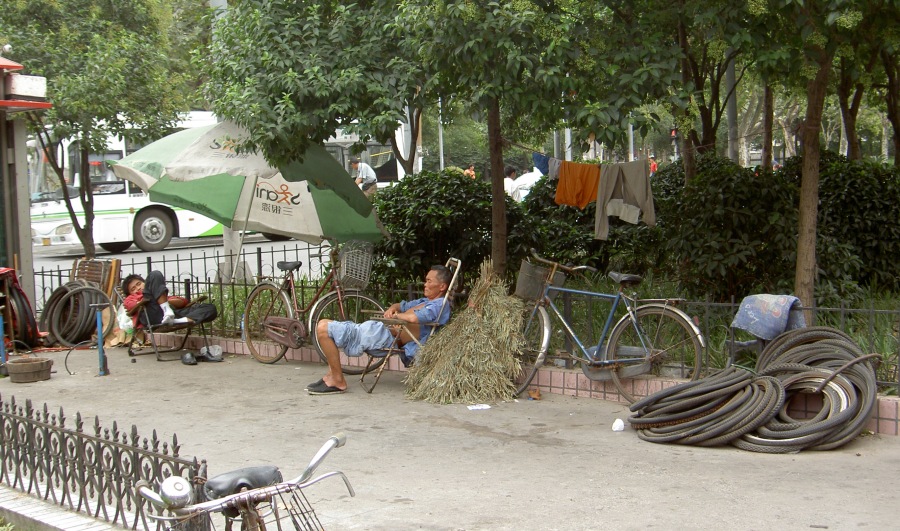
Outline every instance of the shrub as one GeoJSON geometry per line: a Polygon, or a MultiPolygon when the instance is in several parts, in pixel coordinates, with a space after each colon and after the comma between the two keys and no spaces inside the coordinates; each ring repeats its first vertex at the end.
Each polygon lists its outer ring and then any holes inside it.
{"type": "Polygon", "coordinates": [[[588,264],[604,272],[614,270],[644,275],[660,261],[661,240],[658,228],[649,227],[642,223],[634,226],[611,217],[609,234],[607,240],[594,239],[595,215],[596,202],[591,202],[583,211],[575,207],[555,204],[557,181],[544,177],[536,183],[523,203],[526,213],[532,218],[538,237],[540,254],[561,262],[579,265],[588,264]]]}
{"type": "MultiPolygon", "coordinates": [[[[900,253],[900,180],[895,167],[873,162],[853,161],[832,152],[823,152],[820,162],[820,178],[818,228],[820,238],[839,242],[847,248],[833,259],[826,251],[821,258],[821,268],[829,278],[839,281],[849,276],[864,285],[884,288],[896,291],[900,285],[900,263],[896,258],[900,253]],[[856,256],[855,263],[848,264],[846,259],[851,256],[856,256]]],[[[792,164],[784,169],[795,173],[794,178],[799,179],[799,164],[792,164]]],[[[819,244],[817,251],[824,251],[819,244]]]]}
{"type": "MultiPolygon", "coordinates": [[[[427,268],[435,264],[442,264],[451,256],[463,261],[465,278],[477,277],[478,266],[491,255],[491,188],[489,183],[468,178],[456,169],[442,172],[423,172],[405,177],[397,185],[379,191],[374,201],[379,218],[391,236],[376,246],[376,254],[379,258],[373,268],[374,281],[391,289],[401,288],[410,282],[420,282],[427,268]]],[[[517,270],[518,262],[535,242],[535,233],[519,205],[507,197],[506,206],[508,237],[507,246],[508,270],[517,270]]]]}
{"type": "Polygon", "coordinates": [[[665,227],[667,246],[679,271],[679,284],[692,296],[723,300],[742,297],[747,294],[774,291],[783,279],[793,277],[796,248],[797,211],[795,206],[797,195],[795,184],[776,173],[743,168],[726,159],[710,156],[702,156],[697,159],[698,171],[696,176],[670,206],[665,227]]]}
{"type": "MultiPolygon", "coordinates": [[[[664,224],[667,244],[679,269],[679,284],[692,296],[720,300],[739,299],[748,294],[766,292],[790,292],[793,288],[795,269],[801,158],[788,159],[782,171],[775,172],[742,168],[725,159],[709,156],[698,157],[698,176],[680,193],[672,194],[665,205],[666,213],[664,224]]],[[[874,243],[895,233],[898,223],[896,214],[890,219],[893,206],[877,202],[885,210],[877,228],[867,221],[855,222],[855,216],[866,217],[861,209],[853,210],[839,191],[851,187],[858,179],[870,184],[863,187],[867,196],[873,190],[893,198],[894,191],[882,186],[887,179],[870,177],[883,173],[824,152],[820,180],[820,200],[817,245],[818,278],[816,284],[817,303],[825,306],[855,300],[861,293],[858,282],[867,280],[866,269],[871,263],[886,268],[893,265],[888,255],[861,260],[861,248],[879,249],[874,243]],[[872,184],[872,180],[882,182],[881,187],[872,184]]],[[[669,166],[672,171],[683,174],[679,166],[669,166]]],[[[865,199],[855,198],[852,204],[864,203],[865,199]]],[[[885,278],[873,274],[870,278],[885,278]]]]}
{"type": "Polygon", "coordinates": [[[602,242],[593,239],[595,202],[590,203],[583,211],[571,206],[557,205],[554,200],[558,180],[551,180],[545,176],[536,182],[522,204],[525,211],[531,219],[538,243],[537,249],[541,255],[565,263],[597,265],[605,261],[602,242]]]}

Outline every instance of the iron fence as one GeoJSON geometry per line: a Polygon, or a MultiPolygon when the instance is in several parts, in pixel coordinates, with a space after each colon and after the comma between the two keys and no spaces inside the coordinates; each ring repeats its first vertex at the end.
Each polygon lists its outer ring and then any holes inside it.
{"type": "Polygon", "coordinates": [[[147,515],[158,514],[158,510],[135,494],[134,486],[141,478],[155,484],[172,475],[185,477],[195,486],[194,499],[203,499],[201,483],[206,479],[206,462],[181,457],[177,436],[173,436],[171,443],[161,441],[154,432],[150,438],[141,437],[134,425],[129,432],[120,431],[114,422],[111,428],[103,428],[96,416],[92,427],[86,427],[80,414],[76,414],[74,430],[66,426],[67,419],[61,407],[58,414],[52,414],[46,404],[38,411],[28,399],[24,406],[17,405],[14,398],[8,402],[0,400],[0,482],[47,502],[131,529],[149,531],[158,527],[147,515]]]}
{"type": "MultiPolygon", "coordinates": [[[[259,279],[278,275],[276,264],[280,261],[303,261],[299,283],[303,296],[328,269],[329,247],[296,243],[279,249],[244,249],[237,263],[235,281],[224,282],[225,258],[220,252],[180,255],[173,258],[134,260],[121,263],[121,276],[133,273],[144,275],[155,269],[161,271],[168,280],[173,295],[191,296],[200,293],[206,294],[218,305],[219,317],[211,327],[211,334],[227,337],[239,337],[244,300],[259,279]]],[[[900,309],[850,308],[843,306],[809,308],[815,323],[833,327],[848,333],[864,351],[883,355],[878,373],[880,385],[900,394],[900,372],[897,367],[900,356],[900,309]]],[[[733,332],[729,326],[740,305],[740,300],[727,303],[718,303],[703,301],[687,301],[681,305],[695,321],[709,344],[704,361],[706,367],[718,367],[723,365],[727,356],[724,345],[733,332]]],[[[69,280],[70,269],[38,270],[35,275],[37,298],[36,307],[40,310],[53,290],[69,280]]],[[[405,290],[389,291],[370,286],[367,292],[383,303],[410,297],[420,290],[421,286],[408,286],[405,290]]],[[[595,315],[605,316],[608,308],[596,307],[592,304],[569,306],[569,312],[585,312],[579,319],[591,323],[595,315]]],[[[566,319],[577,322],[580,317],[569,314],[566,319]]],[[[588,331],[584,338],[590,338],[597,331],[588,331]]]]}

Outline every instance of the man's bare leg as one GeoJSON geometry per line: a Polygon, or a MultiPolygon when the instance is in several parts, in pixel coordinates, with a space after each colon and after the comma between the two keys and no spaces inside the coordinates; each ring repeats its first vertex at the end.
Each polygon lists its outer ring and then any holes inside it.
{"type": "Polygon", "coordinates": [[[333,339],[328,334],[328,324],[331,320],[323,319],[317,323],[316,328],[317,339],[328,364],[329,370],[323,378],[326,385],[340,389],[346,390],[347,386],[340,363],[340,355],[339,350],[333,339]]]}

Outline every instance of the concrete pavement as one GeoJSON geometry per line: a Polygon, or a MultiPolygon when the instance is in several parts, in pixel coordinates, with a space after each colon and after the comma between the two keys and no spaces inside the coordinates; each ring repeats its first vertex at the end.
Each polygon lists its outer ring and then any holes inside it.
{"type": "Polygon", "coordinates": [[[154,429],[164,441],[176,433],[184,455],[208,460],[210,475],[253,464],[277,464],[287,477],[297,475],[328,435],[343,430],[348,436],[348,445],[334,451],[319,470],[344,470],[358,493],[351,499],[339,480],[328,480],[307,491],[325,527],[335,529],[517,530],[522,529],[807,529],[896,528],[895,487],[900,463],[900,437],[865,436],[839,450],[788,455],[761,455],[730,448],[703,448],[657,445],[641,441],[629,426],[622,433],[610,430],[615,419],[629,416],[624,405],[590,399],[545,394],[543,400],[490,404],[490,409],[471,410],[465,405],[437,405],[405,400],[401,373],[387,372],[371,396],[353,379],[348,394],[310,397],[303,388],[324,374],[324,365],[294,362],[263,365],[245,357],[226,354],[226,362],[188,367],[177,362],[161,363],[145,355],[132,364],[123,349],[109,349],[111,375],[98,377],[96,351],[78,352],[69,362],[77,374],[68,375],[62,365],[65,352],[40,355],[56,360],[51,380],[22,384],[0,379],[1,398],[32,399],[38,407],[62,408],[71,420],[77,411],[91,420],[97,415],[104,427],[136,425],[141,435],[148,438],[154,429]]]}

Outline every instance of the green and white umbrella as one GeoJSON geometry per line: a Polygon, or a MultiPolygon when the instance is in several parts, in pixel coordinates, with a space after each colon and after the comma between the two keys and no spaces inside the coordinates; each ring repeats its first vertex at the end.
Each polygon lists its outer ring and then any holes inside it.
{"type": "Polygon", "coordinates": [[[256,231],[279,234],[315,243],[325,240],[340,242],[351,240],[380,241],[386,234],[369,201],[341,165],[322,146],[310,146],[301,162],[295,161],[278,168],[271,167],[260,154],[236,153],[234,147],[245,133],[241,128],[229,122],[222,122],[214,125],[180,131],[155,142],[115,163],[113,169],[117,176],[131,181],[149,191],[151,200],[191,210],[211,218],[235,230],[256,231]]]}

